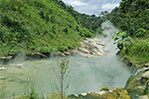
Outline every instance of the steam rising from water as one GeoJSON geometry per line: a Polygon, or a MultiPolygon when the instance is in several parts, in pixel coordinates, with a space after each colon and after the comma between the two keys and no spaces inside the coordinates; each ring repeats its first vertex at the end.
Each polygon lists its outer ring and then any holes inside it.
{"type": "MultiPolygon", "coordinates": [[[[108,54],[106,56],[102,56],[86,58],[79,55],[71,56],[68,57],[69,61],[70,61],[69,68],[70,73],[69,76],[70,84],[69,82],[68,94],[77,94],[85,92],[98,91],[102,88],[105,87],[124,87],[129,76],[130,76],[130,72],[127,67],[124,63],[120,62],[120,58],[116,55],[117,50],[116,49],[116,45],[113,44],[112,36],[115,35],[113,34],[119,30],[115,28],[111,22],[107,21],[102,24],[102,29],[104,30],[103,32],[108,36],[105,38],[103,37],[99,38],[101,42],[106,43],[105,50],[108,54]]],[[[0,72],[0,83],[5,83],[6,85],[7,86],[1,90],[0,93],[5,92],[7,97],[14,93],[19,94],[23,94],[24,92],[24,88],[28,81],[27,80],[27,75],[31,76],[32,80],[34,83],[35,89],[37,92],[46,94],[51,93],[55,90],[54,83],[59,83],[59,82],[56,77],[55,74],[54,70],[57,69],[57,57],[49,58],[50,59],[32,60],[25,60],[24,55],[20,55],[24,57],[21,57],[17,58],[12,61],[8,62],[10,63],[6,65],[2,65],[8,69],[6,71],[0,72]]],[[[0,85],[0,89],[2,88],[0,85]]]]}
{"type": "Polygon", "coordinates": [[[111,54],[116,55],[116,54],[118,50],[116,46],[115,44],[114,46],[114,42],[113,38],[116,32],[119,32],[119,29],[115,28],[113,24],[109,21],[108,20],[102,23],[102,25],[103,33],[108,37],[104,38],[101,38],[102,42],[104,42],[106,45],[105,51],[108,51],[108,54],[111,54]]]}
{"type": "Polygon", "coordinates": [[[102,23],[102,27],[103,33],[107,35],[108,39],[112,40],[112,38],[116,32],[119,32],[119,28],[118,30],[111,22],[107,20],[108,21],[106,21],[102,23]]]}
{"type": "MultiPolygon", "coordinates": [[[[104,50],[105,50],[107,54],[106,56],[94,57],[87,59],[89,58],[86,58],[75,56],[79,58],[71,57],[76,59],[73,60],[75,60],[72,65],[75,64],[77,65],[71,67],[75,69],[74,70],[78,68],[78,72],[74,73],[76,72],[72,72],[74,79],[72,79],[74,83],[78,83],[76,84],[81,86],[75,86],[78,87],[77,93],[78,92],[82,92],[99,91],[101,88],[106,87],[124,87],[127,80],[130,75],[130,72],[125,64],[120,61],[120,57],[116,55],[116,54],[118,50],[116,46],[117,45],[114,45],[113,37],[116,32],[119,32],[119,29],[115,28],[113,24],[109,21],[108,20],[103,23],[102,24],[103,33],[108,37],[104,38],[106,37],[100,37],[99,40],[106,45],[104,50]],[[80,79],[77,78],[80,76],[80,79]],[[85,91],[84,89],[85,87],[85,91]],[[79,72],[81,73],[78,73],[79,72]]],[[[73,89],[72,93],[76,90],[75,88],[71,88],[69,89],[73,89]]],[[[70,87],[73,86],[72,84],[70,87]]]]}

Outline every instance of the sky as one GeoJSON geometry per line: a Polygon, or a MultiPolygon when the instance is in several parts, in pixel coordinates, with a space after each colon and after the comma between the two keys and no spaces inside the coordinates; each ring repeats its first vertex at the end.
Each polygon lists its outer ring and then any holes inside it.
{"type": "Polygon", "coordinates": [[[75,10],[81,13],[85,13],[90,15],[95,14],[95,15],[99,15],[101,11],[109,11],[109,12],[116,7],[118,7],[121,0],[61,0],[65,2],[65,4],[73,6],[75,10]]]}

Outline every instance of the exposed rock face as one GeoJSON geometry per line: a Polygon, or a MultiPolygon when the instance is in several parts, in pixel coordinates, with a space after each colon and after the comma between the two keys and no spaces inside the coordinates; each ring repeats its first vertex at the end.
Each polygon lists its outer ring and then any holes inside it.
{"type": "Polygon", "coordinates": [[[122,88],[115,88],[113,89],[109,89],[109,91],[105,90],[104,90],[97,92],[84,93],[79,95],[71,95],[67,98],[70,99],[130,99],[130,96],[128,94],[127,90],[126,90],[122,88]]]}
{"type": "Polygon", "coordinates": [[[105,55],[104,48],[104,44],[103,44],[99,41],[100,40],[95,38],[93,39],[85,39],[82,43],[81,41],[81,46],[78,50],[80,54],[87,57],[94,56],[100,56],[105,55]]]}
{"type": "Polygon", "coordinates": [[[99,41],[100,40],[96,38],[92,39],[87,38],[87,39],[84,40],[80,43],[81,45],[82,46],[77,49],[73,49],[62,52],[58,51],[57,53],[56,51],[56,55],[65,56],[69,55],[73,55],[79,53],[83,56],[87,57],[94,56],[101,56],[105,55],[104,48],[104,44],[99,41]]]}

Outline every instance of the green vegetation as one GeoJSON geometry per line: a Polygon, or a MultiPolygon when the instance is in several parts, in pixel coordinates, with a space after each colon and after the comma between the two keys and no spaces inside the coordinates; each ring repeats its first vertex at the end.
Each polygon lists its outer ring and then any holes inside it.
{"type": "Polygon", "coordinates": [[[108,12],[106,11],[101,12],[101,13],[98,17],[95,15],[88,15],[84,13],[82,14],[74,10],[72,6],[67,6],[60,0],[55,0],[61,7],[63,9],[70,13],[77,21],[77,23],[82,25],[82,26],[87,28],[88,29],[93,32],[100,33],[102,33],[101,26],[102,23],[106,20],[107,20],[107,18],[108,12]]]}
{"type": "Polygon", "coordinates": [[[64,58],[60,64],[59,63],[60,67],[60,87],[61,91],[60,89],[61,97],[61,99],[64,99],[65,91],[66,88],[68,88],[69,84],[70,83],[66,84],[65,80],[66,82],[66,77],[68,74],[67,70],[68,68],[69,61],[65,59],[64,58]],[[66,85],[66,86],[65,87],[65,85],[66,85]]]}
{"type": "Polygon", "coordinates": [[[68,89],[69,85],[69,76],[68,78],[69,72],[68,70],[69,62],[67,58],[62,58],[64,59],[58,59],[58,66],[59,68],[57,72],[56,70],[56,74],[59,82],[56,86],[58,90],[58,93],[54,94],[51,94],[53,95],[49,97],[53,97],[57,95],[57,98],[51,98],[54,99],[66,99],[65,95],[66,93],[64,92],[68,89]],[[58,94],[59,93],[61,94],[58,94]]]}
{"type": "Polygon", "coordinates": [[[131,58],[131,60],[134,64],[138,64],[143,63],[141,64],[149,62],[149,39],[135,39],[134,42],[136,42],[132,44],[131,47],[130,46],[127,54],[127,56],[130,60],[131,58]]]}
{"type": "Polygon", "coordinates": [[[148,19],[149,14],[149,10],[148,5],[149,7],[149,1],[147,0],[124,0],[120,3],[120,7],[119,8],[115,8],[110,14],[109,20],[113,23],[123,31],[127,31],[128,33],[128,35],[135,36],[137,35],[137,30],[143,29],[145,30],[149,30],[149,17],[148,19]]]}
{"type": "Polygon", "coordinates": [[[131,61],[131,63],[136,64],[145,64],[149,62],[149,16],[149,10],[148,5],[149,7],[149,1],[147,0],[124,0],[120,3],[120,7],[119,8],[115,8],[108,16],[109,19],[118,27],[123,31],[118,33],[117,33],[114,39],[117,41],[117,45],[120,50],[120,54],[131,61]]]}
{"type": "Polygon", "coordinates": [[[3,56],[14,55],[18,53],[23,51],[27,53],[28,54],[30,54],[34,52],[40,52],[44,54],[48,54],[52,52],[61,51],[65,51],[65,50],[74,48],[79,45],[80,40],[87,37],[93,37],[95,34],[89,30],[85,28],[80,24],[77,23],[75,18],[71,15],[66,10],[61,8],[59,4],[54,1],[56,0],[24,0],[26,1],[18,0],[0,0],[0,56],[3,56]]]}

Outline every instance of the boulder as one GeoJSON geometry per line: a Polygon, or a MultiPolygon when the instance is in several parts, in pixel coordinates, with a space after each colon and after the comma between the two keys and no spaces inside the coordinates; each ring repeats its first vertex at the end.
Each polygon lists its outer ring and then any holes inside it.
{"type": "Polygon", "coordinates": [[[65,54],[59,51],[55,54],[57,55],[64,56],[67,56],[65,54]]]}
{"type": "Polygon", "coordinates": [[[86,93],[81,93],[81,96],[86,96],[88,94],[86,93]]]}
{"type": "Polygon", "coordinates": [[[149,84],[148,86],[149,80],[149,73],[148,69],[147,71],[143,69],[140,70],[143,70],[137,73],[134,74],[136,75],[132,75],[129,79],[127,83],[126,88],[131,96],[137,98],[139,97],[137,96],[145,95],[149,94],[149,84]]]}
{"type": "Polygon", "coordinates": [[[34,52],[30,55],[40,57],[45,57],[45,58],[49,57],[45,55],[40,52],[34,52]]]}
{"type": "Polygon", "coordinates": [[[0,60],[9,60],[13,58],[13,56],[10,56],[6,57],[0,57],[0,60]]]}
{"type": "Polygon", "coordinates": [[[139,98],[137,99],[149,99],[147,95],[143,95],[145,96],[139,96],[139,98]]]}
{"type": "Polygon", "coordinates": [[[146,78],[149,79],[149,71],[146,71],[146,72],[142,74],[142,78],[146,78]]]}
{"type": "Polygon", "coordinates": [[[90,53],[90,51],[84,48],[79,48],[79,52],[80,51],[83,53],[88,53],[86,54],[90,53]]]}
{"type": "Polygon", "coordinates": [[[108,91],[103,90],[95,93],[98,93],[96,94],[102,95],[108,92],[108,91]]]}
{"type": "Polygon", "coordinates": [[[79,99],[79,96],[77,95],[70,95],[69,94],[68,99],[79,99]]]}
{"type": "Polygon", "coordinates": [[[66,51],[63,53],[67,56],[71,54],[71,52],[70,51],[66,51]]]}
{"type": "Polygon", "coordinates": [[[3,71],[7,69],[4,67],[0,67],[0,71],[3,71]]]}

